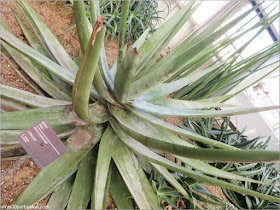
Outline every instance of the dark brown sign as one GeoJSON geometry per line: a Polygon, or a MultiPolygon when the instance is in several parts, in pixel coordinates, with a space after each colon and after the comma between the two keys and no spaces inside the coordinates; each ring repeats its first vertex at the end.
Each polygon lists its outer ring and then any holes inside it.
{"type": "Polygon", "coordinates": [[[53,129],[49,126],[45,120],[41,121],[22,133],[16,137],[26,151],[32,158],[35,162],[41,169],[45,167],[51,163],[64,153],[67,149],[60,139],[57,136],[53,129]]]}

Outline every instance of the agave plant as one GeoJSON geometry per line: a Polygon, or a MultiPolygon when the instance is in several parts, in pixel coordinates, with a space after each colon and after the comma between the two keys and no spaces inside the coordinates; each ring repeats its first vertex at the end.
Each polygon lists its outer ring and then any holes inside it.
{"type": "MultiPolygon", "coordinates": [[[[174,81],[166,82],[173,77],[177,77],[189,66],[194,66],[194,61],[213,49],[212,44],[223,34],[255,9],[251,9],[219,29],[217,28],[239,7],[240,1],[210,26],[196,31],[171,53],[155,64],[154,63],[162,51],[172,38],[190,17],[200,3],[191,1],[146,40],[147,31],[137,40],[131,48],[126,49],[124,40],[126,20],[128,15],[129,1],[122,1],[122,7],[118,43],[118,57],[115,65],[109,70],[106,60],[103,42],[105,33],[104,18],[99,15],[98,1],[91,1],[92,25],[88,22],[83,1],[74,1],[74,7],[78,33],[83,57],[79,66],[73,61],[33,9],[24,1],[19,1],[17,5],[39,39],[41,44],[29,32],[18,17],[18,21],[30,45],[25,44],[12,35],[7,27],[1,24],[1,44],[4,49],[25,72],[40,88],[35,90],[38,95],[1,85],[3,107],[12,107],[15,111],[1,113],[2,144],[16,144],[15,136],[43,119],[63,138],[68,138],[65,142],[67,151],[57,159],[41,171],[18,198],[14,204],[21,205],[35,204],[53,191],[48,205],[53,208],[86,209],[91,199],[90,207],[96,209],[104,209],[108,192],[110,192],[117,208],[134,209],[132,201],[128,199],[132,196],[139,209],[158,209],[162,207],[143,169],[148,164],[156,170],[195,207],[202,208],[199,204],[195,203],[189,194],[172,175],[171,170],[193,179],[234,191],[274,202],[279,202],[278,198],[253,191],[237,185],[213,178],[212,176],[271,185],[218,169],[203,161],[230,162],[265,162],[279,160],[279,151],[266,151],[242,150],[172,125],[161,119],[168,117],[211,117],[244,114],[273,109],[277,107],[233,109],[229,111],[199,110],[225,105],[221,102],[226,96],[202,101],[186,101],[162,98],[209,74],[222,69],[231,59],[217,63],[203,70],[174,81]],[[174,135],[178,134],[215,147],[212,149],[200,148],[174,135]],[[179,165],[165,158],[163,153],[169,153],[189,166],[179,165]]],[[[222,48],[225,39],[220,42],[222,48]]]]}

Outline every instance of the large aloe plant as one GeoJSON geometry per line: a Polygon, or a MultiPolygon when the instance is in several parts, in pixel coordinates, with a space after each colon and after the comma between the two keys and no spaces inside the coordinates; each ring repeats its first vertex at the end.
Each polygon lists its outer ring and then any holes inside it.
{"type": "MultiPolygon", "coordinates": [[[[68,209],[85,209],[91,199],[91,208],[104,209],[107,193],[110,192],[117,207],[127,209],[134,208],[129,198],[131,195],[140,209],[161,209],[161,205],[143,170],[148,163],[156,170],[191,203],[197,207],[190,195],[172,175],[170,170],[209,184],[279,203],[278,198],[256,192],[240,186],[213,178],[213,176],[256,183],[261,182],[218,169],[203,161],[232,162],[266,162],[279,160],[279,151],[267,151],[241,150],[228,145],[180,128],[163,121],[162,118],[171,117],[211,117],[244,114],[273,109],[277,107],[235,109],[228,111],[206,110],[212,107],[225,106],[220,101],[224,100],[227,96],[201,101],[186,101],[162,98],[209,74],[214,74],[227,66],[234,58],[213,65],[197,73],[186,76],[171,82],[167,82],[193,66],[199,67],[195,61],[208,56],[207,52],[214,55],[216,51],[240,36],[214,43],[219,37],[252,12],[253,8],[219,29],[218,27],[238,8],[240,2],[219,18],[211,26],[197,30],[172,52],[160,61],[154,64],[161,52],[172,38],[190,17],[200,3],[190,2],[164,24],[151,36],[146,40],[147,31],[137,40],[131,48],[126,49],[124,41],[125,27],[130,1],[123,1],[120,21],[118,57],[115,65],[110,70],[107,64],[103,43],[105,28],[102,23],[105,19],[99,16],[99,8],[98,1],[91,1],[92,26],[87,20],[83,2],[74,0],[75,18],[83,57],[79,66],[73,61],[33,9],[24,0],[16,3],[42,44],[37,42],[18,17],[18,21],[30,45],[26,45],[11,34],[8,28],[1,24],[1,43],[3,48],[41,89],[37,90],[38,95],[1,85],[3,107],[12,105],[14,112],[2,112],[1,119],[2,137],[1,144],[16,144],[15,136],[44,118],[62,138],[69,138],[64,142],[68,150],[54,162],[42,169],[16,201],[16,205],[28,205],[36,203],[52,192],[51,205],[63,208],[68,204],[68,209]],[[199,148],[173,134],[178,134],[213,146],[213,149],[199,148]],[[162,152],[169,153],[189,166],[181,166],[163,157],[162,152]],[[64,195],[63,199],[59,196],[62,191],[64,195]]],[[[256,24],[252,28],[260,26],[256,24]]]]}

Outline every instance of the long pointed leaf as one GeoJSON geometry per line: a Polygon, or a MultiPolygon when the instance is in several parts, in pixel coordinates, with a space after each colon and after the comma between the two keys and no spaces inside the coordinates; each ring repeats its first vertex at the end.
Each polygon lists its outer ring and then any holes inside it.
{"type": "MultiPolygon", "coordinates": [[[[160,66],[164,66],[166,61],[167,63],[170,59],[175,58],[179,56],[183,53],[192,50],[195,45],[213,34],[215,30],[217,30],[227,18],[231,16],[240,5],[244,3],[244,1],[238,1],[240,2],[229,3],[223,8],[219,14],[220,15],[216,15],[211,19],[209,20],[210,24],[206,23],[200,28],[192,34],[186,39],[177,47],[166,56],[160,61],[153,66],[153,70],[159,67],[160,66]],[[211,20],[213,19],[217,19],[215,21],[211,20]]],[[[178,72],[174,75],[168,79],[168,81],[172,80],[177,76],[183,71],[185,70],[184,68],[178,72]]],[[[254,9],[250,9],[249,13],[254,11],[254,9]]],[[[203,51],[201,51],[202,53],[203,55],[203,51]]],[[[200,60],[203,59],[202,57],[200,60]]],[[[216,51],[215,54],[217,53],[216,51]]]]}
{"type": "Polygon", "coordinates": [[[147,63],[149,59],[156,51],[161,45],[163,42],[168,36],[175,26],[181,21],[182,17],[186,14],[189,9],[190,4],[186,5],[182,8],[173,16],[164,23],[160,28],[155,31],[143,45],[139,49],[140,54],[142,55],[139,68],[141,70],[146,63],[147,63]]]}
{"type": "Polygon", "coordinates": [[[74,11],[75,17],[77,30],[81,47],[81,48],[83,55],[86,51],[90,36],[89,34],[88,27],[87,19],[85,10],[85,6],[83,1],[74,1],[74,7],[75,13],[74,11]]]}
{"type": "Polygon", "coordinates": [[[184,167],[177,164],[160,156],[153,152],[143,145],[132,138],[121,130],[119,126],[113,121],[111,121],[111,124],[114,130],[123,142],[139,155],[140,155],[151,161],[155,163],[163,166],[171,170],[173,170],[186,175],[190,177],[191,178],[204,182],[210,185],[217,186],[219,186],[223,188],[229,189],[233,191],[238,192],[242,194],[246,194],[263,199],[272,201],[278,203],[280,202],[278,198],[276,197],[271,196],[262,194],[242,187],[238,186],[206,176],[184,167]]]}
{"type": "Polygon", "coordinates": [[[68,101],[57,100],[42,96],[38,95],[25,91],[14,88],[0,84],[1,92],[2,96],[13,99],[20,102],[21,103],[35,107],[45,107],[63,105],[70,105],[71,103],[72,102],[68,101]]]}
{"type": "Polygon", "coordinates": [[[192,109],[190,110],[199,109],[204,109],[218,107],[226,107],[235,106],[233,105],[228,104],[213,102],[206,102],[188,101],[173,99],[161,98],[153,101],[151,103],[155,105],[167,107],[175,109],[177,108],[180,109],[192,109]]]}
{"type": "MultiPolygon", "coordinates": [[[[50,51],[42,36],[40,31],[36,24],[33,20],[31,16],[21,3],[20,3],[17,1],[16,3],[19,9],[28,22],[31,27],[39,40],[44,47],[41,47],[40,44],[36,44],[37,40],[32,39],[30,36],[31,35],[26,35],[30,37],[29,40],[33,42],[33,44],[31,44],[31,46],[43,55],[57,63],[57,61],[50,51]]],[[[54,74],[50,72],[48,72],[48,74],[58,86],[60,89],[66,92],[68,92],[70,88],[69,84],[68,84],[64,81],[54,74]]],[[[33,62],[40,71],[45,71],[47,70],[38,63],[33,62]]],[[[26,31],[27,34],[27,30],[23,29],[21,30],[26,31]]],[[[45,29],[48,30],[50,29],[45,29]]]]}
{"type": "Polygon", "coordinates": [[[195,81],[200,78],[216,69],[217,67],[222,65],[224,63],[222,63],[217,66],[210,67],[204,70],[192,75],[181,78],[173,82],[168,83],[164,83],[154,88],[150,91],[145,94],[137,98],[139,99],[147,101],[150,101],[161,97],[172,93],[178,90],[195,81]]]}
{"type": "Polygon", "coordinates": [[[181,73],[180,70],[184,70],[184,66],[204,49],[210,45],[227,31],[249,14],[254,10],[251,9],[229,23],[217,31],[211,34],[203,40],[199,41],[192,47],[185,51],[177,57],[172,58],[167,62],[163,65],[161,65],[154,70],[149,70],[152,72],[139,79],[132,84],[132,90],[129,94],[130,98],[136,98],[151,90],[154,87],[161,84],[175,74],[178,75],[181,73]]]}
{"type": "Polygon", "coordinates": [[[46,69],[54,74],[63,80],[70,84],[73,84],[74,80],[74,75],[73,73],[68,71],[45,56],[39,53],[35,50],[29,46],[19,40],[10,33],[6,31],[1,29],[1,33],[0,36],[2,40],[3,40],[23,54],[39,63],[46,68],[46,69]]]}
{"type": "Polygon", "coordinates": [[[95,172],[94,187],[92,195],[92,208],[97,209],[105,209],[104,203],[106,203],[107,195],[105,190],[109,167],[110,166],[111,158],[115,150],[116,144],[117,146],[117,141],[116,139],[118,138],[110,126],[108,126],[102,137],[100,141],[97,160],[98,159],[95,172]]]}
{"type": "Polygon", "coordinates": [[[128,189],[119,172],[115,164],[113,164],[112,171],[110,186],[110,193],[117,208],[120,209],[132,209],[135,207],[133,207],[131,195],[128,189]]]}
{"type": "MultiPolygon", "coordinates": [[[[44,55],[50,59],[51,59],[55,62],[54,58],[50,51],[49,51],[39,30],[32,18],[28,12],[24,7],[22,4],[17,1],[16,4],[18,8],[21,12],[24,17],[27,21],[28,23],[31,27],[33,31],[36,35],[41,44],[37,45],[37,44],[35,45],[30,43],[31,39],[28,40],[29,43],[31,47],[32,47],[42,54],[43,55],[44,55]]],[[[36,41],[34,40],[33,40],[34,42],[36,41]]]]}
{"type": "MultiPolygon", "coordinates": [[[[190,143],[179,138],[169,132],[159,128],[155,128],[153,125],[146,122],[128,113],[123,113],[119,110],[117,110],[119,114],[112,112],[118,121],[126,132],[132,136],[137,139],[141,139],[144,141],[146,139],[150,141],[156,140],[161,141],[183,145],[188,147],[197,148],[190,143]],[[127,118],[125,117],[127,114],[127,118]]],[[[183,157],[176,155],[172,155],[175,157],[185,163],[191,167],[196,169],[204,173],[219,177],[222,177],[228,179],[233,179],[247,181],[251,182],[260,183],[259,181],[236,175],[216,168],[202,161],[183,157]]],[[[207,140],[204,142],[209,142],[212,144],[228,150],[234,150],[238,149],[229,145],[221,143],[216,145],[215,142],[218,142],[210,139],[204,138],[207,140]]],[[[150,118],[145,118],[141,115],[138,115],[142,118],[146,120],[150,118]]],[[[176,128],[178,128],[167,123],[166,124],[176,128]]],[[[172,129],[168,130],[172,132],[172,129]]],[[[160,120],[159,121],[166,123],[160,120]]],[[[137,112],[134,113],[138,114],[137,112]]]]}
{"type": "Polygon", "coordinates": [[[118,169],[124,180],[130,192],[131,193],[140,209],[162,209],[152,188],[149,183],[147,178],[134,155],[120,140],[115,140],[119,142],[118,143],[115,151],[113,155],[113,159],[116,164],[118,169]]]}
{"type": "Polygon", "coordinates": [[[71,58],[56,38],[48,28],[37,13],[30,7],[26,1],[21,1],[22,4],[33,20],[41,34],[48,48],[51,52],[55,58],[60,64],[62,66],[72,72],[76,72],[78,68],[74,61],[71,58]]]}
{"type": "Polygon", "coordinates": [[[58,99],[69,100],[70,96],[66,93],[57,87],[60,86],[56,84],[48,77],[46,77],[42,72],[41,74],[38,68],[33,64],[29,58],[23,55],[22,54],[5,43],[1,41],[1,43],[6,50],[13,59],[28,76],[47,93],[54,98],[58,99]]]}
{"type": "Polygon", "coordinates": [[[71,192],[75,176],[73,175],[68,178],[55,189],[51,196],[51,197],[48,202],[46,210],[47,209],[65,209],[68,203],[70,194],[71,192]]]}
{"type": "MultiPolygon", "coordinates": [[[[43,48],[28,30],[26,26],[24,24],[20,18],[17,14],[18,13],[14,12],[15,18],[16,16],[17,21],[21,28],[22,32],[23,32],[25,37],[28,41],[31,46],[39,52],[44,55],[46,55],[49,53],[44,49],[46,48],[43,48]]],[[[41,72],[45,74],[45,75],[49,77],[50,76],[46,70],[45,69],[41,69],[41,72]]]]}
{"type": "Polygon", "coordinates": [[[142,76],[148,73],[151,66],[155,63],[157,59],[160,55],[164,49],[169,43],[177,33],[189,19],[194,11],[199,7],[202,2],[200,2],[193,7],[192,7],[195,3],[195,1],[190,1],[185,7],[189,8],[182,18],[179,22],[179,23],[175,25],[175,26],[171,31],[163,42],[157,50],[150,59],[142,70],[139,76],[142,76]]]}
{"type": "Polygon", "coordinates": [[[141,100],[136,100],[128,102],[131,104],[131,105],[144,111],[152,114],[157,116],[168,117],[197,117],[195,118],[202,117],[222,117],[253,113],[258,112],[270,110],[279,108],[277,106],[264,107],[248,108],[238,109],[221,111],[203,110],[196,110],[178,109],[174,110],[174,108],[170,108],[168,107],[155,105],[141,100]]]}
{"type": "MultiPolygon", "coordinates": [[[[233,150],[211,149],[205,149],[190,147],[185,145],[179,144],[176,142],[168,142],[159,140],[155,138],[150,138],[147,136],[142,135],[136,132],[128,129],[129,128],[125,127],[127,132],[143,144],[147,146],[164,152],[168,152],[184,157],[195,159],[216,161],[219,162],[265,162],[279,160],[279,151],[262,151],[248,150],[244,151],[240,150],[233,150]]],[[[118,120],[121,116],[119,113],[118,120]]],[[[128,127],[130,125],[124,124],[128,127]]],[[[122,127],[125,126],[121,123],[122,127]]],[[[131,114],[129,118],[132,118],[131,114]]],[[[116,117],[117,114],[113,115],[116,117]]],[[[137,124],[139,127],[139,122],[137,124]]],[[[124,113],[121,114],[124,115],[124,113]]]]}
{"type": "Polygon", "coordinates": [[[94,173],[96,161],[97,152],[97,148],[94,147],[94,148],[85,155],[81,161],[78,167],[78,170],[76,175],[75,180],[71,194],[67,208],[68,209],[87,209],[88,204],[90,200],[92,192],[94,179],[94,173]]]}
{"type": "Polygon", "coordinates": [[[118,66],[121,63],[125,55],[124,48],[125,43],[125,38],[126,24],[128,12],[129,8],[130,0],[126,0],[128,1],[122,1],[121,14],[120,23],[119,28],[120,28],[118,33],[118,56],[117,60],[118,66]]]}

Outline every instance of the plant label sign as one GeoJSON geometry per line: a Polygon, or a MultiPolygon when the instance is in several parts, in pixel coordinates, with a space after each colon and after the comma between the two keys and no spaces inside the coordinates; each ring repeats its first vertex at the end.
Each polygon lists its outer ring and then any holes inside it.
{"type": "Polygon", "coordinates": [[[18,134],[17,139],[25,150],[32,158],[37,165],[41,169],[45,167],[51,163],[64,153],[67,149],[60,139],[57,136],[53,129],[49,126],[45,120],[43,120],[33,126],[19,135],[18,134]]]}

